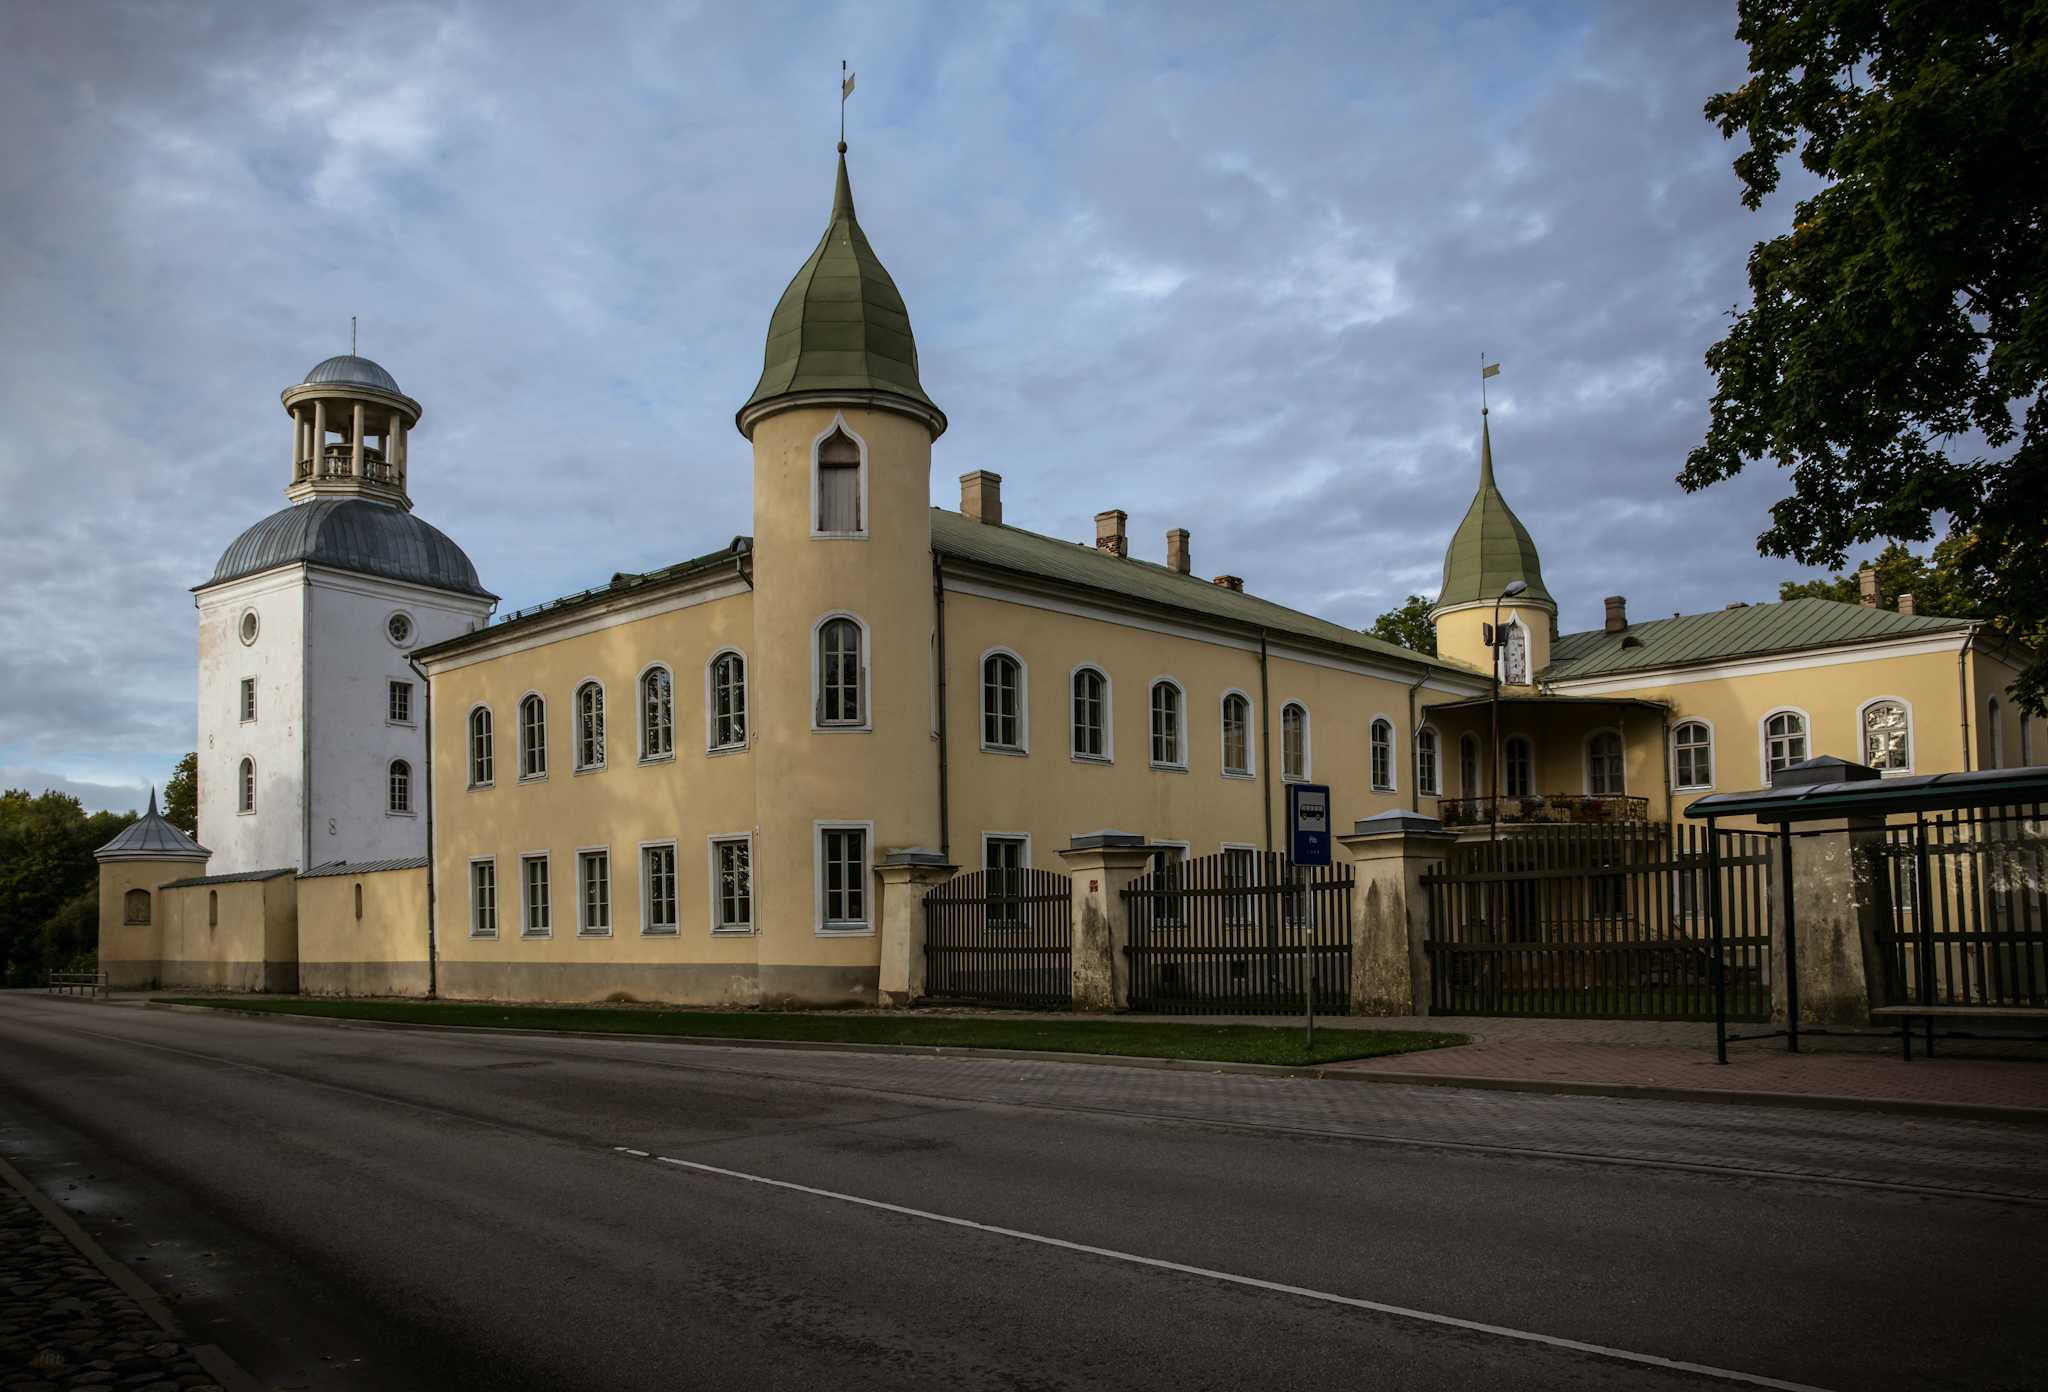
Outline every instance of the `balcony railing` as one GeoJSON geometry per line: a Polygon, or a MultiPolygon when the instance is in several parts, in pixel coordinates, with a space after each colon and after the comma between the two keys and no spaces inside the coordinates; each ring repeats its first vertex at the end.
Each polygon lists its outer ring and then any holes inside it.
{"type": "Polygon", "coordinates": [[[1492,824],[1496,802],[1500,824],[1553,823],[1614,823],[1648,820],[1648,798],[1639,796],[1611,795],[1554,794],[1540,795],[1442,799],[1439,804],[1439,818],[1447,828],[1492,824]]]}
{"type": "MultiPolygon", "coordinates": [[[[347,445],[329,446],[320,461],[317,477],[323,480],[352,478],[352,447],[347,445]]],[[[364,454],[364,476],[368,481],[397,486],[401,481],[398,470],[387,463],[375,448],[366,448],[364,454]]],[[[314,460],[302,457],[297,463],[295,477],[300,483],[314,478],[314,460]]]]}

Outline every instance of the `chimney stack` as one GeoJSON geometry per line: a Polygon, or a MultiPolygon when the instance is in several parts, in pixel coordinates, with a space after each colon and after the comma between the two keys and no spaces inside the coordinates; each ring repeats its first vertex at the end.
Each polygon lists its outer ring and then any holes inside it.
{"type": "Polygon", "coordinates": [[[1118,557],[1125,557],[1129,554],[1126,532],[1127,514],[1121,510],[1112,509],[1096,514],[1096,549],[1118,557]]]}
{"type": "Polygon", "coordinates": [[[1605,632],[1611,634],[1623,632],[1627,629],[1626,606],[1625,596],[1610,596],[1605,599],[1605,632]]]}
{"type": "Polygon", "coordinates": [[[1244,589],[1244,582],[1242,577],[1227,574],[1214,577],[1213,583],[1218,587],[1235,592],[1242,593],[1244,589]]]}
{"type": "Polygon", "coordinates": [[[1866,566],[1859,571],[1859,578],[1861,601],[1862,606],[1874,608],[1879,607],[1879,591],[1877,573],[1874,567],[1866,566]]]}
{"type": "Polygon", "coordinates": [[[1001,475],[985,470],[976,470],[960,476],[961,495],[959,511],[965,516],[986,524],[998,524],[1002,523],[1001,475]]]}
{"type": "Polygon", "coordinates": [[[1174,528],[1167,531],[1167,555],[1169,568],[1178,574],[1187,575],[1191,573],[1190,534],[1185,528],[1174,528]]]}
{"type": "Polygon", "coordinates": [[[1899,595],[1897,605],[1897,612],[1905,616],[1915,616],[1915,600],[1913,594],[1907,593],[1899,595]]]}

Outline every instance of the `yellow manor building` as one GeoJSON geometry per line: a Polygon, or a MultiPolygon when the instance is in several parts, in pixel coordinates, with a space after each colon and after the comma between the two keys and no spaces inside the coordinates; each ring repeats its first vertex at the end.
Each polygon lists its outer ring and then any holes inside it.
{"type": "MultiPolygon", "coordinates": [[[[1601,630],[1561,635],[1535,545],[1500,493],[1484,421],[1477,493],[1448,547],[1435,619],[1441,656],[1430,658],[1194,574],[1187,531],[1169,532],[1165,566],[1132,558],[1121,510],[1098,513],[1093,540],[1060,540],[1005,523],[998,475],[962,475],[958,511],[930,507],[931,457],[948,421],[922,388],[907,310],[856,219],[842,143],[830,224],[771,315],[762,376],[735,421],[754,449],[754,532],[717,551],[488,622],[456,620],[485,593],[455,551],[437,583],[457,632],[404,650],[389,686],[395,712],[408,666],[424,678],[424,767],[372,750],[395,816],[430,856],[350,864],[323,856],[320,826],[301,823],[297,947],[270,931],[260,955],[292,950],[300,989],[517,999],[839,1003],[905,1000],[922,980],[911,893],[957,870],[1059,869],[1076,839],[1112,829],[1171,859],[1282,849],[1287,782],[1327,784],[1334,827],[1405,812],[1479,835],[1530,821],[1665,822],[1699,793],[1767,785],[1775,771],[1820,754],[1917,773],[2030,762],[2033,731],[2006,706],[2020,656],[1975,623],[1879,609],[1870,576],[1864,605],[1805,600],[1633,623],[1617,596],[1601,630]]],[[[284,974],[221,966],[238,948],[165,949],[161,923],[196,923],[195,911],[151,914],[143,858],[132,843],[109,861],[121,892],[103,896],[102,954],[118,983],[275,985],[284,974]]],[[[233,892],[278,914],[261,865],[190,877],[203,847],[174,844],[159,893],[233,892]]],[[[375,400],[401,447],[419,408],[392,384],[375,400]]],[[[398,474],[387,498],[356,492],[350,507],[407,508],[398,474]]],[[[235,768],[232,722],[211,757],[235,768]]]]}

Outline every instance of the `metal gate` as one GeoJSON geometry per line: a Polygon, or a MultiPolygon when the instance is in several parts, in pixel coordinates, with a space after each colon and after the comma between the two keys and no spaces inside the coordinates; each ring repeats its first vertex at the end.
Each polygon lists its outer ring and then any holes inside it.
{"type": "Polygon", "coordinates": [[[1717,886],[1722,920],[1721,949],[1730,1019],[1764,1020],[1771,1008],[1771,870],[1776,833],[1716,832],[1712,843],[1702,827],[1640,824],[1534,826],[1496,840],[1460,843],[1447,863],[1421,877],[1428,900],[1432,1013],[1705,1020],[1715,1019],[1712,911],[1717,886]]]}
{"type": "Polygon", "coordinates": [[[1153,872],[1134,880],[1124,891],[1129,927],[1130,1007],[1137,1011],[1172,1013],[1294,1014],[1304,1010],[1304,963],[1313,961],[1314,1008],[1321,1013],[1345,1013],[1349,1006],[1352,872],[1348,866],[1298,867],[1279,854],[1240,850],[1192,860],[1163,859],[1153,872]]]}
{"type": "Polygon", "coordinates": [[[934,888],[926,895],[926,994],[933,998],[1027,1007],[1063,1009],[1071,1007],[1072,917],[1071,877],[1061,873],[1036,869],[992,870],[963,873],[934,888]]]}
{"type": "Polygon", "coordinates": [[[1889,903],[1885,928],[1880,934],[1884,1004],[1959,1007],[2048,1008],[2048,822],[2041,807],[1992,807],[1919,816],[1913,824],[1887,827],[1883,847],[1889,903]]]}

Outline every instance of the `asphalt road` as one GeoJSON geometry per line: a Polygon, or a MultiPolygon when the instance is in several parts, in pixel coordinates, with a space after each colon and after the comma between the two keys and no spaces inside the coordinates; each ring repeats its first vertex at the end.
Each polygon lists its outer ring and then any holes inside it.
{"type": "Polygon", "coordinates": [[[2048,1387],[2048,1129],[1790,1110],[1530,1096],[1053,1064],[343,1029],[103,1006],[0,993],[0,1151],[68,1206],[112,1251],[173,1297],[194,1338],[218,1343],[269,1386],[299,1388],[1307,1388],[2048,1387]]]}

